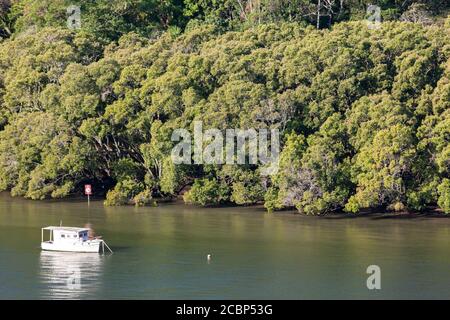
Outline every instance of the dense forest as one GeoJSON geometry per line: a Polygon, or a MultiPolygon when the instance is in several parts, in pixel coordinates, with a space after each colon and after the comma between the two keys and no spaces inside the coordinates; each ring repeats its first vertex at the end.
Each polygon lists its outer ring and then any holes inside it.
{"type": "Polygon", "coordinates": [[[448,1],[264,0],[98,0],[0,0],[0,190],[9,190],[12,195],[34,199],[59,198],[81,193],[84,183],[93,183],[94,191],[106,194],[105,205],[135,204],[140,205],[154,204],[156,198],[175,198],[182,192],[186,202],[205,206],[225,204],[247,205],[263,203],[269,211],[296,208],[300,213],[319,214],[342,210],[355,213],[368,209],[401,211],[410,210],[419,211],[438,206],[444,213],[450,213],[450,21],[448,1]],[[192,130],[192,122],[200,120],[206,128],[274,128],[280,130],[281,150],[278,173],[264,177],[258,164],[225,165],[175,165],[171,158],[173,130],[181,128],[192,130]],[[382,22],[377,28],[369,28],[367,7],[371,2],[380,6],[382,22]],[[71,19],[76,16],[76,5],[79,9],[80,24],[71,29],[71,19]]]}

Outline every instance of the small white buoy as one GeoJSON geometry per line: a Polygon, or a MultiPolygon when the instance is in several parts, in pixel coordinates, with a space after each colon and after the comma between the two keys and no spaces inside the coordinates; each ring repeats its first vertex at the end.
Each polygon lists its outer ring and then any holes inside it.
{"type": "Polygon", "coordinates": [[[211,259],[211,254],[208,254],[207,256],[207,260],[210,261],[211,259]]]}

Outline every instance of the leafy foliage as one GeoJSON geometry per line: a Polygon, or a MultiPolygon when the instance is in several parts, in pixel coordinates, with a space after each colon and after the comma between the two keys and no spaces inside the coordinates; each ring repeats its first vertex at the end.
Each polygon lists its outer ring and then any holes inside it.
{"type": "MultiPolygon", "coordinates": [[[[318,214],[340,210],[355,212],[371,208],[423,210],[436,204],[449,213],[450,131],[450,53],[449,17],[444,24],[385,21],[379,29],[369,29],[364,21],[366,1],[334,1],[332,13],[323,8],[317,21],[315,1],[261,1],[258,11],[255,1],[155,1],[140,0],[118,1],[78,1],[82,8],[83,24],[80,30],[67,30],[66,1],[6,1],[0,10],[0,65],[0,189],[34,199],[65,196],[78,190],[84,181],[94,181],[108,189],[105,204],[110,205],[134,204],[143,205],[153,204],[156,197],[175,196],[190,186],[184,197],[186,202],[202,205],[234,204],[247,205],[263,202],[268,210],[295,208],[301,213],[318,214]],[[223,132],[231,128],[279,129],[281,133],[282,147],[278,174],[262,178],[260,165],[174,165],[170,156],[175,143],[170,140],[173,130],[181,128],[192,130],[196,120],[203,122],[204,130],[217,127],[223,132]]],[[[385,15],[398,19],[410,6],[410,1],[379,1],[385,15]]],[[[434,3],[425,1],[421,8],[437,14],[434,3]]]]}

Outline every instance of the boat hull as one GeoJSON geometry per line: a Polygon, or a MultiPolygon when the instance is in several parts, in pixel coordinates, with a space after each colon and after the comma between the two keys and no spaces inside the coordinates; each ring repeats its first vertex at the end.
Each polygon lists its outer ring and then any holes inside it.
{"type": "Polygon", "coordinates": [[[45,242],[41,242],[41,250],[52,251],[76,252],[93,253],[97,253],[100,251],[101,241],[97,240],[87,241],[72,243],[63,243],[45,242]]]}

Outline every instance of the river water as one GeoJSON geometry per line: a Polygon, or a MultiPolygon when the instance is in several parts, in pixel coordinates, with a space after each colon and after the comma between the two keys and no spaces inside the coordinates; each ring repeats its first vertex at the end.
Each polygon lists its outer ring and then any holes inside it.
{"type": "Polygon", "coordinates": [[[262,208],[223,208],[207,209],[175,204],[164,204],[154,208],[104,207],[101,201],[92,201],[88,209],[87,202],[46,201],[41,202],[12,198],[1,192],[0,197],[0,299],[335,299],[388,299],[399,298],[450,299],[450,218],[389,218],[377,217],[331,218],[301,216],[288,213],[267,215],[262,208]],[[47,252],[40,251],[41,228],[50,225],[59,225],[61,220],[64,226],[83,226],[89,222],[97,234],[102,236],[115,253],[109,255],[47,252]],[[378,265],[381,271],[381,290],[369,290],[365,283],[369,276],[366,272],[368,265],[378,265]]]}

